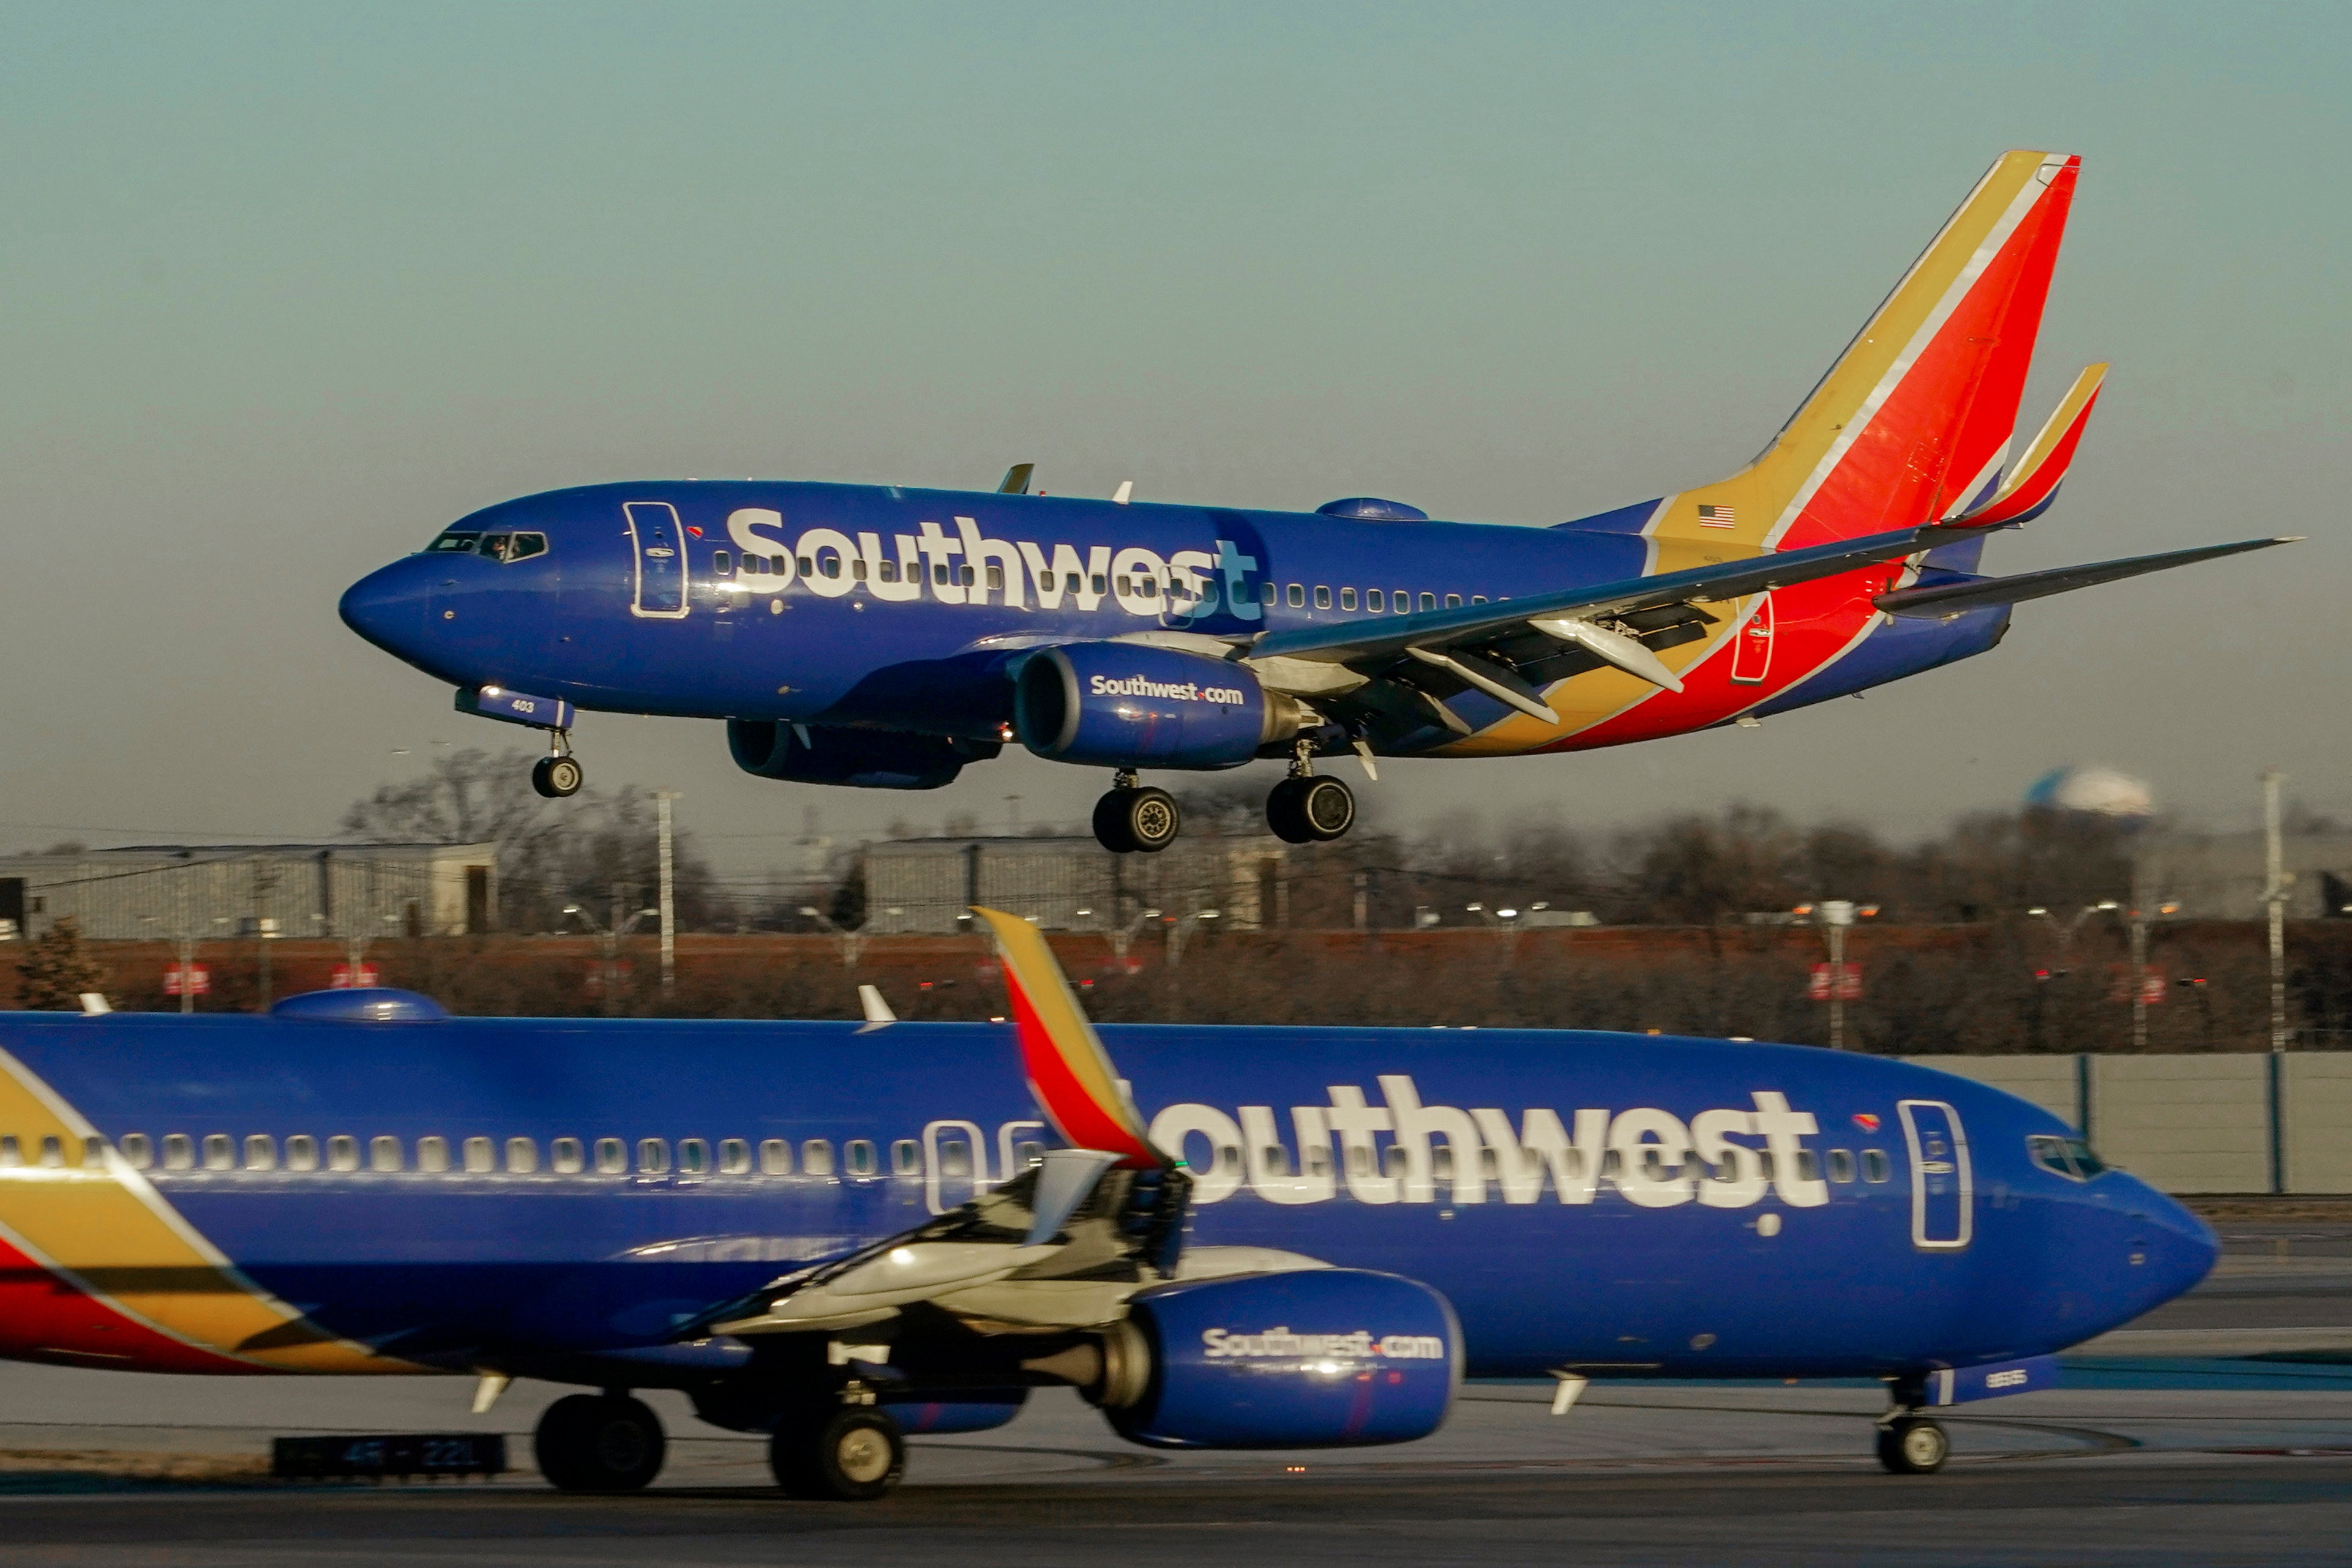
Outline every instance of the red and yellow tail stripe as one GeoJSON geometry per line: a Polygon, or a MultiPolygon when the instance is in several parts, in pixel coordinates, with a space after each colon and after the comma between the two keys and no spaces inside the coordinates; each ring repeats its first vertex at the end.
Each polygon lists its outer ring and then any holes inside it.
{"type": "Polygon", "coordinates": [[[224,1372],[416,1373],[434,1369],[383,1356],[319,1328],[242,1274],[110,1146],[100,1145],[99,1164],[86,1163],[97,1130],[21,1061],[0,1051],[0,1126],[15,1131],[28,1154],[54,1138],[64,1162],[0,1169],[0,1343],[11,1354],[157,1370],[224,1372]]]}
{"type": "Polygon", "coordinates": [[[2070,465],[2109,368],[2102,362],[2084,369],[1996,492],[1983,504],[1958,520],[1963,526],[1985,528],[2021,523],[2038,516],[2049,507],[2070,465]]]}
{"type": "Polygon", "coordinates": [[[1121,1167],[1140,1169],[1169,1163],[1151,1145],[1139,1116],[1120,1088],[1116,1071],[1042,935],[1024,919],[1003,912],[975,906],[973,912],[990,925],[1000,955],[1027,1079],[1036,1102],[1062,1136],[1074,1146],[1119,1155],[1121,1167]]]}

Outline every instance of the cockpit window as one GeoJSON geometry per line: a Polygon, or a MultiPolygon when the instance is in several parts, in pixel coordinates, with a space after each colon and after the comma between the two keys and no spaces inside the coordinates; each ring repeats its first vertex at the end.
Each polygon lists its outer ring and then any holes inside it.
{"type": "Polygon", "coordinates": [[[471,553],[476,550],[482,538],[481,532],[452,529],[440,534],[428,547],[428,551],[437,553],[452,552],[471,553]]]}
{"type": "Polygon", "coordinates": [[[535,532],[519,532],[511,536],[505,559],[509,564],[546,553],[548,549],[548,542],[545,534],[535,532]]]}
{"type": "Polygon", "coordinates": [[[2104,1173],[2109,1167],[2092,1151],[2085,1139],[2045,1134],[2029,1135],[2027,1141],[2030,1156],[2035,1164],[2044,1169],[2071,1180],[2086,1182],[2104,1173]]]}

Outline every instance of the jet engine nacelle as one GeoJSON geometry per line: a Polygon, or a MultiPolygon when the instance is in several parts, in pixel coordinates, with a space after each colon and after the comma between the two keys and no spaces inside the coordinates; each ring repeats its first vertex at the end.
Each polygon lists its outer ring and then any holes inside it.
{"type": "Polygon", "coordinates": [[[789,781],[877,789],[931,789],[954,781],[965,761],[992,758],[1001,748],[992,743],[976,743],[941,737],[858,730],[832,727],[804,727],[806,742],[792,725],[730,719],[727,725],[730,752],[739,768],[758,776],[789,781]]]}
{"type": "Polygon", "coordinates": [[[1016,734],[1034,753],[1055,760],[1092,765],[1208,769],[1236,766],[1252,759],[1263,746],[1287,739],[1306,723],[1300,705],[1282,693],[1267,693],[1249,669],[1212,656],[1140,643],[1098,641],[1049,647],[1029,655],[1017,675],[1014,708],[1016,734]]]}
{"type": "Polygon", "coordinates": [[[1446,1417],[1462,1374],[1463,1346],[1458,1321],[1446,1299],[1424,1284],[1397,1276],[1353,1270],[1312,1270],[1171,1284],[1140,1292],[1131,1300],[1129,1316],[1106,1342],[1101,1401],[1119,1435],[1142,1445],[1168,1448],[1264,1448],[1352,1447],[1414,1440],[1438,1429],[1446,1417]]]}

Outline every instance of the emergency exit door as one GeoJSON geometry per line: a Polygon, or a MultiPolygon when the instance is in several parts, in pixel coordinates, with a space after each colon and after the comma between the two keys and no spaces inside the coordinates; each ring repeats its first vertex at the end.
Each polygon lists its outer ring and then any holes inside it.
{"type": "Polygon", "coordinates": [[[1946,1103],[1908,1099],[1897,1104],[1908,1148],[1913,1201],[1912,1238],[1915,1247],[1926,1249],[1957,1249],[1969,1246],[1972,1227],[1972,1175],[1965,1133],[1955,1107],[1946,1103]]]}
{"type": "Polygon", "coordinates": [[[674,507],[667,503],[625,503],[625,510],[635,559],[635,579],[633,612],[642,618],[681,618],[687,614],[687,566],[682,528],[674,507]]]}

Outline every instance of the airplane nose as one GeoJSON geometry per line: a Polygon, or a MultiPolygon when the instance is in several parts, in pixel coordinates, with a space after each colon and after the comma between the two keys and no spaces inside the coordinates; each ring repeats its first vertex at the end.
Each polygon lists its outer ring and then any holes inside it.
{"type": "Polygon", "coordinates": [[[341,620],[356,633],[384,651],[404,659],[414,656],[425,636],[428,584],[412,560],[402,560],[371,572],[346,591],[339,604],[341,620]]]}

